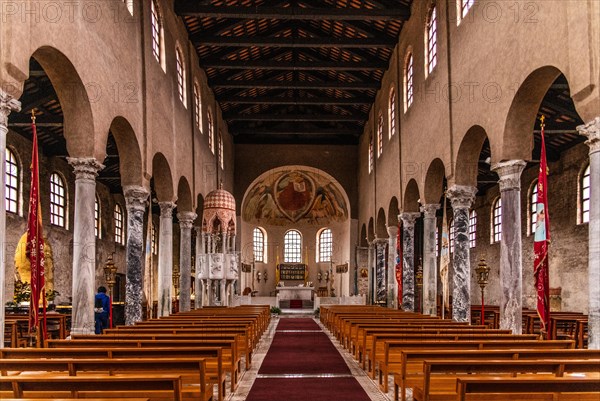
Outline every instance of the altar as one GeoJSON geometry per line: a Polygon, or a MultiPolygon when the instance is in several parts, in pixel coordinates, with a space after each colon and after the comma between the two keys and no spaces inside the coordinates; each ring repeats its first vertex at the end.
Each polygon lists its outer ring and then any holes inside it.
{"type": "Polygon", "coordinates": [[[296,286],[294,287],[277,287],[278,292],[280,301],[295,300],[312,300],[312,293],[315,287],[302,287],[296,286]]]}

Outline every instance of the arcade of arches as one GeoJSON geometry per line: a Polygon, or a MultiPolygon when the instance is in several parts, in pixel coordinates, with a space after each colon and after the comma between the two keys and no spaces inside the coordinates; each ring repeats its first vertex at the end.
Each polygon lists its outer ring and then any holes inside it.
{"type": "MultiPolygon", "coordinates": [[[[343,300],[436,314],[440,305],[439,258],[443,216],[448,220],[451,259],[449,289],[453,319],[470,322],[470,307],[482,301],[473,269],[483,257],[491,268],[485,303],[500,307],[500,326],[520,334],[523,308],[535,308],[532,231],[540,150],[540,116],[545,115],[552,244],[549,257],[552,309],[586,313],[589,317],[589,348],[600,348],[600,8],[598,1],[540,2],[527,24],[527,2],[516,1],[514,10],[499,2],[500,15],[491,16],[481,0],[457,22],[454,10],[461,0],[379,1],[409,9],[391,46],[385,44],[390,58],[378,75],[367,70],[350,72],[341,81],[334,73],[318,75],[324,88],[293,88],[242,94],[221,87],[224,76],[241,81],[245,76],[234,74],[245,54],[225,60],[203,53],[202,38],[186,13],[167,0],[122,2],[95,2],[101,16],[92,23],[76,5],[72,18],[81,18],[80,24],[44,16],[42,7],[33,11],[1,4],[0,51],[0,149],[5,170],[0,181],[7,197],[0,210],[0,280],[3,286],[2,304],[13,300],[16,284],[28,278],[19,242],[27,226],[32,135],[30,111],[36,109],[40,152],[40,187],[45,239],[52,248],[52,288],[58,292],[54,303],[72,307],[72,333],[93,333],[93,298],[97,286],[106,284],[103,268],[111,254],[117,267],[114,302],[123,304],[123,322],[130,325],[154,313],[159,316],[212,304],[233,305],[249,293],[269,303],[281,281],[287,286],[312,284],[343,300]],[[339,98],[325,109],[349,125],[316,121],[313,130],[323,133],[305,137],[290,124],[261,124],[260,117],[279,122],[316,113],[314,104],[343,87],[377,80],[371,97],[339,98]],[[227,103],[250,95],[275,104],[288,91],[296,95],[279,109],[227,103]],[[402,294],[398,294],[396,270],[398,227],[402,227],[402,294]],[[302,275],[283,280],[278,265],[305,266],[302,275]],[[431,29],[431,6],[436,8],[436,32],[431,29]],[[347,264],[347,271],[335,273],[335,266],[347,264]]],[[[300,50],[301,59],[312,63],[334,43],[351,48],[342,38],[313,51],[300,50]]],[[[217,27],[202,21],[202,29],[225,32],[232,27],[221,21],[217,27]]],[[[356,20],[351,26],[368,37],[370,24],[356,20]]],[[[268,70],[282,53],[278,49],[270,62],[252,64],[268,70]]],[[[302,73],[289,72],[292,80],[303,81],[302,73]]],[[[285,48],[285,34],[273,49],[285,48]]],[[[315,33],[309,21],[300,30],[315,33]]],[[[264,73],[265,82],[280,78],[264,73]]],[[[375,53],[355,51],[364,58],[375,53]]],[[[330,2],[298,1],[310,5],[330,2]]]]}

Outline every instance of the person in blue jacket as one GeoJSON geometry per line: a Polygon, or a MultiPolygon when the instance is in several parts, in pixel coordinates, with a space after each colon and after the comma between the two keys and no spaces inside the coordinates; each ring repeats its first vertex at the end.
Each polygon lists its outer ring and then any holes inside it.
{"type": "Polygon", "coordinates": [[[106,294],[107,289],[103,286],[100,286],[97,291],[97,293],[95,296],[95,304],[94,308],[95,316],[95,334],[102,334],[103,330],[108,327],[110,304],[110,298],[106,294]]]}

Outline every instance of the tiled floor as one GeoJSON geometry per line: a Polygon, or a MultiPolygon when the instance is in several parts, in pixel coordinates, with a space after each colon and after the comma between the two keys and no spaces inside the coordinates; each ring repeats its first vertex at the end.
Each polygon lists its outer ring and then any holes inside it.
{"type": "MultiPolygon", "coordinates": [[[[268,329],[265,333],[253,355],[253,362],[251,368],[243,373],[238,387],[235,393],[229,395],[227,401],[244,401],[246,398],[253,384],[263,360],[270,346],[274,336],[276,326],[280,317],[274,317],[268,329]]],[[[337,348],[349,367],[352,374],[367,393],[372,401],[389,401],[393,399],[393,390],[388,394],[382,393],[375,382],[371,380],[349,353],[344,350],[340,345],[321,324],[319,320],[315,319],[337,348]]],[[[312,317],[312,311],[307,312],[299,309],[282,310],[282,315],[289,317],[312,317]]],[[[393,388],[393,384],[390,388],[393,388]]]]}

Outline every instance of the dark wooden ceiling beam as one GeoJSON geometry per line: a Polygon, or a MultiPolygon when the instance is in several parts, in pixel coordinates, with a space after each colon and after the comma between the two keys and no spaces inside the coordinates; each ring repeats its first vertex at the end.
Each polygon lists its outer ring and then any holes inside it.
{"type": "Polygon", "coordinates": [[[350,130],[344,129],[318,129],[297,130],[273,129],[260,129],[256,130],[250,129],[230,130],[230,133],[235,136],[251,136],[270,135],[279,136],[300,135],[298,136],[307,135],[329,135],[352,136],[356,137],[362,135],[362,130],[354,129],[350,130]]]}
{"type": "Polygon", "coordinates": [[[368,116],[359,114],[347,115],[348,116],[329,114],[257,114],[247,115],[235,113],[228,113],[223,115],[223,119],[227,121],[263,122],[264,121],[287,122],[354,122],[358,121],[361,122],[366,120],[368,116]]]}
{"type": "Polygon", "coordinates": [[[257,69],[303,71],[332,71],[330,70],[345,71],[384,70],[388,68],[388,63],[381,61],[345,62],[324,61],[306,62],[292,62],[272,60],[263,61],[263,60],[256,61],[203,59],[205,60],[201,60],[201,65],[206,68],[239,69],[257,69]]]}
{"type": "Polygon", "coordinates": [[[273,47],[296,48],[311,48],[315,47],[336,48],[344,48],[348,49],[357,48],[393,48],[397,42],[391,38],[336,38],[330,37],[308,38],[268,37],[230,37],[214,36],[194,35],[193,39],[195,45],[219,46],[228,47],[273,47]]]}
{"type": "Polygon", "coordinates": [[[225,80],[214,80],[211,85],[216,88],[232,88],[279,89],[305,89],[322,90],[329,89],[352,90],[376,90],[380,88],[380,82],[353,82],[349,83],[339,82],[315,82],[295,81],[291,82],[285,81],[264,81],[242,80],[229,81],[225,80]]]}
{"type": "Polygon", "coordinates": [[[259,97],[239,96],[230,96],[222,96],[217,98],[219,103],[248,104],[286,105],[344,105],[367,104],[371,104],[373,99],[365,96],[361,96],[343,99],[322,97],[281,97],[263,96],[259,97]]]}
{"type": "Polygon", "coordinates": [[[402,20],[407,20],[410,16],[410,9],[407,7],[401,7],[386,9],[380,8],[374,9],[342,8],[325,8],[279,7],[247,7],[225,6],[204,6],[192,1],[177,1],[175,4],[175,10],[178,15],[186,16],[233,19],[266,19],[289,20],[356,20],[360,21],[369,20],[373,21],[402,20]]]}

